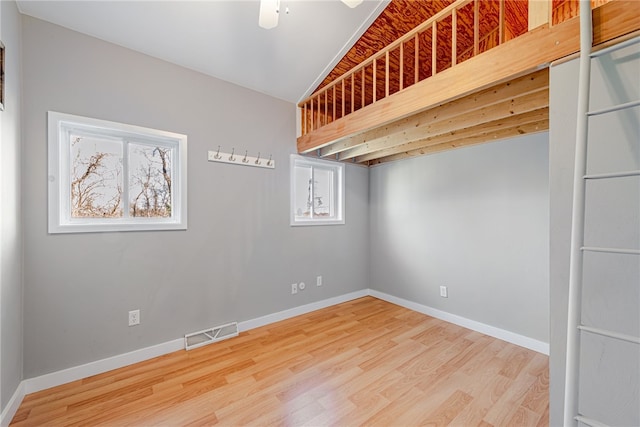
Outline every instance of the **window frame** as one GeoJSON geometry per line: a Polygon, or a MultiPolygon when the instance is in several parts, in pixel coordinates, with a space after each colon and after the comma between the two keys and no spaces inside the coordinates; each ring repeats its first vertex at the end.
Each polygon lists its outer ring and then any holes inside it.
{"type": "Polygon", "coordinates": [[[338,162],[306,157],[295,154],[291,154],[290,159],[290,226],[341,225],[345,224],[345,164],[338,162]],[[334,205],[336,214],[331,220],[323,217],[305,219],[301,219],[295,215],[296,205],[296,195],[295,168],[299,166],[322,169],[334,171],[333,178],[337,180],[335,187],[336,193],[331,201],[334,205]]]}
{"type": "MultiPolygon", "coordinates": [[[[167,230],[187,230],[187,136],[182,134],[57,112],[48,111],[48,234],[71,233],[167,230]],[[123,211],[125,215],[120,218],[71,218],[71,167],[70,132],[84,132],[95,136],[114,137],[123,140],[123,175],[128,174],[129,144],[137,144],[168,147],[172,149],[171,193],[172,197],[171,218],[145,217],[132,217],[128,216],[129,202],[128,197],[123,197],[123,211]]],[[[128,189],[124,189],[123,195],[128,195],[128,189]]]]}

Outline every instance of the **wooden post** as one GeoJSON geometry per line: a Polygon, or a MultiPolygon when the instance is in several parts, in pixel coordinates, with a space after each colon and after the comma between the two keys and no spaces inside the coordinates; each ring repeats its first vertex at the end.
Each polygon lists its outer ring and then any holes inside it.
{"type": "Polygon", "coordinates": [[[550,22],[551,4],[551,0],[529,0],[528,5],[528,30],[530,31],[533,29],[548,23],[550,22]]]}
{"type": "Polygon", "coordinates": [[[499,37],[498,44],[500,45],[504,42],[505,38],[504,36],[505,32],[505,0],[499,0],[499,37]]]}
{"type": "Polygon", "coordinates": [[[451,46],[452,52],[451,50],[452,58],[452,66],[455,66],[457,62],[457,13],[456,9],[453,9],[452,12],[452,48],[451,46]]]}
{"type": "Polygon", "coordinates": [[[333,109],[332,115],[333,115],[332,119],[335,120],[336,118],[336,85],[333,85],[332,105],[333,109]]]}
{"type": "Polygon", "coordinates": [[[474,0],[474,29],[473,27],[474,33],[474,46],[473,44],[474,51],[473,55],[474,57],[478,55],[479,51],[479,2],[478,0],[474,0]]]}
{"type": "Polygon", "coordinates": [[[377,61],[375,57],[374,56],[373,63],[373,76],[372,80],[373,98],[372,103],[375,103],[377,100],[377,61]]]}
{"type": "Polygon", "coordinates": [[[345,90],[345,80],[343,77],[341,84],[342,90],[341,88],[342,100],[342,112],[341,117],[344,117],[345,115],[345,101],[346,97],[345,90]]]}
{"type": "Polygon", "coordinates": [[[432,76],[436,75],[437,69],[437,21],[433,21],[432,26],[432,76]]]}
{"type": "Polygon", "coordinates": [[[404,74],[404,48],[403,50],[404,43],[401,43],[400,46],[400,54],[399,52],[400,57],[400,61],[399,70],[400,74],[399,79],[399,91],[404,89],[404,84],[403,78],[404,74]]]}
{"type": "Polygon", "coordinates": [[[354,72],[351,76],[351,113],[355,112],[354,111],[355,105],[355,74],[354,72]]]}
{"type": "Polygon", "coordinates": [[[419,40],[418,33],[416,33],[414,41],[415,46],[414,53],[415,53],[414,66],[414,84],[419,82],[419,40]]]}
{"type": "Polygon", "coordinates": [[[385,55],[385,97],[389,97],[389,51],[387,51],[385,55]]]}

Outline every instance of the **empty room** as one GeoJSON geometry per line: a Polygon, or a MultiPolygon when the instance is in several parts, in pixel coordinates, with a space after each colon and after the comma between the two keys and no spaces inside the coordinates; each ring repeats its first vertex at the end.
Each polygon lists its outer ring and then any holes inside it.
{"type": "Polygon", "coordinates": [[[640,414],[640,8],[635,0],[364,0],[62,1],[2,0],[0,4],[0,426],[184,426],[188,425],[395,426],[639,426],[640,414]]]}

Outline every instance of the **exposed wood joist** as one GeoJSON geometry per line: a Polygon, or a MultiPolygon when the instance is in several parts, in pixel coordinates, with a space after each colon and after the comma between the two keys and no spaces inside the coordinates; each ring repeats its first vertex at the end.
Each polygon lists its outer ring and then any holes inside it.
{"type": "MultiPolygon", "coordinates": [[[[518,136],[526,134],[541,132],[549,129],[548,107],[528,113],[519,117],[517,121],[511,120],[502,120],[486,123],[449,134],[422,141],[416,141],[415,144],[422,148],[414,148],[370,160],[368,164],[373,165],[406,158],[464,147],[518,136]]],[[[364,162],[366,158],[364,156],[356,161],[364,162]]],[[[380,152],[376,156],[386,153],[380,152]]]]}
{"type": "Polygon", "coordinates": [[[548,70],[545,69],[517,79],[436,107],[392,124],[331,145],[321,150],[321,156],[337,154],[340,160],[344,160],[416,140],[472,126],[489,121],[505,118],[548,106],[548,70]]]}
{"type": "Polygon", "coordinates": [[[505,101],[495,105],[482,108],[473,112],[465,113],[458,117],[448,120],[433,123],[423,127],[417,128],[396,137],[392,136],[386,140],[382,140],[378,145],[372,147],[362,146],[348,150],[341,155],[339,159],[344,160],[357,157],[356,161],[360,162],[371,159],[371,157],[363,158],[364,154],[372,154],[375,158],[382,157],[381,151],[405,151],[395,147],[413,144],[419,149],[422,142],[445,135],[455,136],[457,132],[466,129],[475,129],[485,123],[502,121],[519,124],[521,120],[529,120],[525,114],[548,107],[548,90],[544,89],[524,96],[505,101]]]}
{"type": "MultiPolygon", "coordinates": [[[[488,141],[525,133],[546,130],[548,125],[548,102],[541,101],[542,93],[532,94],[540,90],[531,83],[531,87],[510,95],[495,94],[499,90],[505,92],[520,79],[526,81],[528,77],[518,77],[547,66],[551,62],[577,52],[579,48],[579,20],[574,18],[554,26],[543,25],[511,41],[417,83],[406,89],[389,96],[298,138],[298,151],[304,153],[316,151],[323,157],[335,156],[341,160],[352,159],[359,163],[372,164],[478,143],[481,138],[488,141]],[[546,111],[547,116],[531,121],[520,121],[522,113],[546,111]]],[[[594,45],[616,38],[640,29],[640,11],[628,1],[621,0],[607,3],[594,10],[594,45]]],[[[548,76],[544,74],[546,82],[542,87],[547,92],[548,76]]]]}

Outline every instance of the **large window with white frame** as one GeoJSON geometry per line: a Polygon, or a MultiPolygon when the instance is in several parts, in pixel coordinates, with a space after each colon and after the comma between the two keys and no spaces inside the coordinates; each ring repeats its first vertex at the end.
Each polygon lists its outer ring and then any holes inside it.
{"type": "Polygon", "coordinates": [[[290,166],[291,174],[291,197],[290,220],[291,225],[320,225],[345,224],[344,207],[344,171],[345,165],[341,163],[305,157],[293,154],[291,158],[290,166]]]}
{"type": "Polygon", "coordinates": [[[49,233],[61,233],[149,230],[178,230],[187,228],[187,135],[49,111],[48,116],[48,164],[49,186],[48,201],[49,233]]]}

